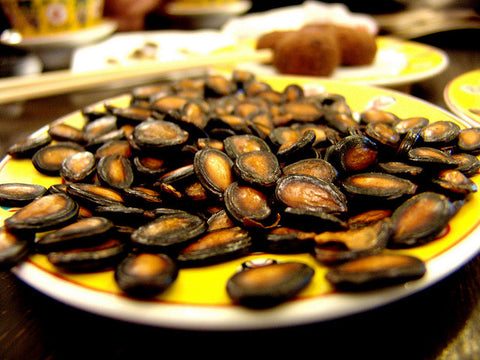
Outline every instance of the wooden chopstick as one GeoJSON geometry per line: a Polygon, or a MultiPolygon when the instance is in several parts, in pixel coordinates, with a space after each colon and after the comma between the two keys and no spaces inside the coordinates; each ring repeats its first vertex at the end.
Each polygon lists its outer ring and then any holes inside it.
{"type": "Polygon", "coordinates": [[[167,74],[171,72],[234,63],[251,61],[264,62],[271,60],[272,54],[268,49],[258,51],[247,51],[193,56],[182,60],[141,64],[134,66],[120,67],[81,73],[75,73],[68,70],[63,70],[44,73],[37,75],[25,76],[0,80],[0,104],[31,99],[98,87],[117,81],[137,81],[153,79],[157,76],[167,74]]]}

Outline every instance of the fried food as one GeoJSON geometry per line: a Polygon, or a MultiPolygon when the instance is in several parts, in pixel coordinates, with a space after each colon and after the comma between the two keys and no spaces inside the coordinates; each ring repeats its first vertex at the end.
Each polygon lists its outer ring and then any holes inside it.
{"type": "Polygon", "coordinates": [[[275,46],[273,64],[277,70],[281,73],[300,75],[327,76],[331,74],[340,63],[341,57],[340,51],[335,38],[331,32],[321,31],[314,29],[303,29],[301,30],[292,32],[282,37],[275,46]]]}

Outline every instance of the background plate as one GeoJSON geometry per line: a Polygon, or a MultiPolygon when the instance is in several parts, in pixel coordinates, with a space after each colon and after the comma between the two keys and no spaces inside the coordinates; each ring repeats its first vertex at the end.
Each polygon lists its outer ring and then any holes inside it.
{"type": "MultiPolygon", "coordinates": [[[[436,75],[443,71],[448,65],[449,61],[448,56],[443,50],[427,45],[411,41],[406,41],[389,37],[378,36],[377,41],[378,50],[375,60],[371,65],[359,66],[339,66],[328,78],[357,84],[396,87],[410,84],[427,79],[436,75]]],[[[253,72],[260,75],[269,76],[282,76],[272,65],[256,63],[252,63],[237,64],[235,67],[253,72]]],[[[245,47],[245,51],[251,51],[255,45],[255,41],[251,40],[245,40],[240,43],[239,47],[245,47]]],[[[232,69],[224,69],[228,72],[232,69]]]]}
{"type": "Polygon", "coordinates": [[[450,81],[445,88],[444,93],[444,98],[446,103],[450,110],[463,119],[468,122],[473,123],[474,126],[478,126],[480,122],[480,69],[474,70],[459,76],[450,81]]]}

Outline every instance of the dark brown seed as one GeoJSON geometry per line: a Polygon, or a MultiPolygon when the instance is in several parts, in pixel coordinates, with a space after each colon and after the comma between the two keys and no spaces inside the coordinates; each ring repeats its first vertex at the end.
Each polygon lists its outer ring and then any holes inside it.
{"type": "Polygon", "coordinates": [[[423,173],[423,168],[419,166],[416,166],[402,162],[398,161],[389,161],[391,162],[378,163],[378,167],[385,172],[393,175],[409,177],[413,178],[423,173]]]}
{"type": "Polygon", "coordinates": [[[178,249],[178,247],[186,244],[206,231],[207,226],[205,221],[201,217],[184,212],[161,216],[154,220],[140,227],[132,233],[131,239],[134,244],[145,249],[151,249],[155,251],[168,251],[174,249],[178,249]]]}
{"type": "Polygon", "coordinates": [[[129,142],[130,141],[119,139],[114,140],[109,140],[101,145],[95,152],[95,157],[98,159],[109,155],[116,154],[121,155],[129,159],[132,155],[132,147],[129,142]]]}
{"type": "Polygon", "coordinates": [[[37,151],[43,147],[51,143],[52,139],[48,132],[43,132],[39,134],[33,134],[29,136],[25,139],[10,146],[6,151],[7,154],[13,157],[18,158],[29,158],[37,151]]]}
{"type": "Polygon", "coordinates": [[[475,156],[471,154],[467,153],[459,153],[455,154],[452,154],[452,158],[453,158],[460,163],[456,169],[460,171],[466,175],[466,176],[470,177],[476,174],[480,168],[480,160],[475,156]]]}
{"type": "Polygon", "coordinates": [[[290,115],[293,121],[306,122],[312,122],[317,121],[321,119],[323,115],[323,110],[312,103],[301,101],[292,101],[288,102],[281,106],[281,111],[286,113],[290,115]]]}
{"type": "Polygon", "coordinates": [[[397,147],[401,140],[400,134],[390,125],[385,123],[369,123],[365,130],[366,135],[373,139],[377,144],[381,144],[393,148],[397,147]]]}
{"type": "Polygon", "coordinates": [[[236,158],[233,169],[240,178],[249,184],[254,186],[269,187],[274,185],[277,180],[281,175],[281,169],[276,156],[271,151],[251,151],[253,152],[244,153],[236,158]]]}
{"type": "Polygon", "coordinates": [[[401,283],[422,277],[426,271],[425,264],[420,259],[411,256],[395,254],[377,254],[354,260],[348,262],[335,267],[326,274],[326,279],[336,287],[343,290],[363,290],[401,283]]]}
{"type": "Polygon", "coordinates": [[[455,212],[454,207],[447,197],[433,192],[425,192],[414,196],[406,201],[393,212],[392,219],[393,232],[390,245],[394,247],[403,247],[414,246],[432,239],[442,232],[455,212]]]}
{"type": "Polygon", "coordinates": [[[420,132],[421,137],[425,143],[448,143],[458,138],[460,131],[460,127],[455,123],[451,121],[438,121],[430,124],[422,128],[420,132]]]}
{"type": "Polygon", "coordinates": [[[305,264],[296,262],[286,262],[284,263],[275,263],[256,267],[238,272],[231,277],[227,283],[227,293],[234,302],[250,308],[267,308],[277,305],[294,297],[309,284],[314,274],[314,269],[305,264]]]}
{"type": "Polygon", "coordinates": [[[103,241],[103,236],[113,228],[113,223],[108,219],[100,217],[89,217],[80,219],[70,224],[37,238],[35,241],[35,245],[40,252],[46,252],[71,249],[88,247],[97,244],[101,241],[103,241]]]}
{"type": "Polygon", "coordinates": [[[63,160],[72,155],[76,153],[84,151],[83,147],[75,143],[71,142],[58,142],[60,143],[51,144],[44,147],[35,152],[32,158],[32,163],[36,169],[40,172],[45,174],[50,175],[58,176],[62,165],[63,160]]]}
{"type": "Polygon", "coordinates": [[[225,205],[230,215],[243,225],[245,220],[249,219],[260,222],[269,218],[272,213],[269,197],[257,189],[247,186],[241,186],[237,181],[228,186],[225,192],[225,205]]]}
{"type": "Polygon", "coordinates": [[[98,162],[97,169],[97,173],[101,181],[108,186],[117,189],[122,189],[129,188],[132,184],[134,180],[134,176],[132,166],[130,160],[122,155],[112,154],[101,158],[98,162]]]}
{"type": "Polygon", "coordinates": [[[5,220],[5,225],[9,230],[14,231],[25,230],[37,232],[41,232],[60,227],[74,220],[78,212],[78,206],[76,202],[64,194],[59,193],[55,194],[45,195],[36,199],[20,209],[16,213],[5,220]]]}
{"type": "Polygon", "coordinates": [[[462,129],[459,134],[458,139],[458,146],[461,151],[476,153],[480,150],[480,128],[468,128],[466,129],[462,129]]]}
{"type": "Polygon", "coordinates": [[[223,141],[225,151],[232,159],[236,159],[241,154],[253,151],[270,151],[270,149],[266,142],[262,139],[256,136],[248,134],[244,134],[242,135],[236,135],[225,138],[223,141]]]}
{"type": "Polygon", "coordinates": [[[342,112],[332,111],[325,111],[325,119],[330,126],[342,133],[346,134],[352,129],[359,129],[360,127],[359,123],[350,115],[346,113],[342,112]]]}
{"type": "Polygon", "coordinates": [[[68,182],[80,182],[87,181],[95,172],[97,163],[94,154],[88,151],[82,151],[69,156],[63,160],[59,173],[62,178],[68,182]]]}
{"type": "Polygon", "coordinates": [[[75,127],[65,123],[57,122],[50,125],[48,130],[48,134],[50,135],[52,139],[60,141],[69,141],[77,143],[83,143],[85,139],[84,140],[84,135],[83,131],[75,127]]]}
{"type": "Polygon", "coordinates": [[[326,161],[322,159],[310,158],[312,159],[304,159],[288,165],[283,168],[283,175],[297,174],[301,174],[313,176],[319,178],[328,182],[332,182],[336,179],[337,175],[337,171],[333,165],[326,161]]]}
{"type": "Polygon", "coordinates": [[[20,236],[13,233],[8,230],[3,225],[0,229],[0,269],[5,270],[10,268],[18,264],[24,260],[28,255],[30,251],[30,245],[33,239],[26,237],[24,233],[20,236]]]}
{"type": "Polygon", "coordinates": [[[169,256],[162,254],[141,253],[137,254],[132,253],[128,256],[116,267],[114,275],[115,280],[120,289],[129,295],[138,298],[149,298],[158,295],[167,289],[175,280],[178,274],[178,270],[176,264],[169,256]]]}
{"type": "Polygon", "coordinates": [[[376,144],[364,136],[352,135],[344,138],[337,144],[335,146],[337,156],[340,169],[346,173],[363,171],[371,167],[377,163],[378,159],[378,150],[376,144]]]}
{"type": "Polygon", "coordinates": [[[341,213],[347,210],[346,198],[342,192],[332,184],[320,179],[306,175],[287,175],[278,180],[275,192],[277,199],[282,202],[285,206],[306,210],[330,213],[340,212],[341,213]]]}
{"type": "Polygon", "coordinates": [[[118,129],[116,121],[117,121],[116,117],[111,115],[106,115],[94,120],[90,122],[87,122],[83,130],[84,135],[84,139],[89,143],[94,142],[97,138],[110,132],[118,129]]]}
{"type": "Polygon", "coordinates": [[[446,168],[450,167],[451,168],[458,166],[459,162],[450,155],[443,151],[435,148],[429,147],[417,147],[408,151],[408,159],[413,162],[422,166],[427,167],[436,168],[441,167],[446,168]]]}
{"type": "Polygon", "coordinates": [[[229,95],[233,93],[238,89],[235,83],[226,77],[221,75],[208,75],[205,80],[205,97],[220,97],[229,95]]]}
{"type": "Polygon", "coordinates": [[[24,206],[37,198],[45,194],[48,190],[44,186],[32,184],[22,183],[5,183],[0,185],[0,204],[3,206],[15,207],[19,207],[24,206]]]}
{"type": "Polygon", "coordinates": [[[421,117],[409,117],[411,118],[402,119],[397,121],[394,125],[394,127],[399,134],[406,134],[409,130],[417,128],[422,128],[429,124],[429,120],[427,118],[421,117]]]}
{"type": "Polygon", "coordinates": [[[72,272],[93,272],[111,268],[116,266],[125,255],[125,244],[120,240],[112,238],[108,239],[98,245],[92,247],[70,250],[50,252],[47,256],[49,262],[63,271],[72,272]]]}
{"type": "Polygon", "coordinates": [[[116,205],[121,204],[125,202],[124,198],[120,192],[111,188],[93,184],[87,183],[72,183],[67,186],[67,194],[69,195],[82,205],[89,207],[105,206],[112,205],[116,205]]]}
{"type": "Polygon", "coordinates": [[[194,168],[199,180],[205,188],[214,194],[222,196],[227,187],[233,182],[233,162],[227,154],[218,150],[210,148],[206,148],[195,153],[194,162],[194,168]]]}
{"type": "Polygon", "coordinates": [[[385,173],[373,172],[368,173],[363,173],[352,175],[346,178],[342,183],[343,188],[350,194],[355,196],[366,196],[374,198],[379,198],[387,200],[395,199],[406,195],[410,195],[414,194],[417,188],[417,185],[406,179],[385,173]]]}
{"type": "Polygon", "coordinates": [[[188,99],[177,95],[166,95],[152,101],[151,108],[156,111],[161,112],[159,113],[165,114],[172,110],[180,110],[183,105],[188,101],[188,99]]]}
{"type": "Polygon", "coordinates": [[[223,229],[208,232],[178,253],[177,260],[182,267],[192,267],[210,265],[216,263],[222,262],[243,256],[247,254],[251,251],[251,238],[247,231],[239,227],[223,229]]]}
{"type": "Polygon", "coordinates": [[[447,191],[450,194],[455,194],[466,195],[477,191],[477,185],[469,178],[460,171],[455,169],[447,169],[439,172],[437,176],[432,179],[432,182],[437,185],[442,189],[447,191]]]}
{"type": "Polygon", "coordinates": [[[375,108],[371,108],[364,111],[360,114],[360,119],[363,123],[368,124],[381,123],[386,124],[391,126],[395,124],[399,120],[397,116],[393,113],[382,110],[375,108]]]}
{"type": "Polygon", "coordinates": [[[141,148],[147,150],[159,150],[184,144],[187,140],[189,134],[174,123],[160,120],[154,120],[152,121],[145,121],[136,126],[133,133],[133,141],[141,148]]]}

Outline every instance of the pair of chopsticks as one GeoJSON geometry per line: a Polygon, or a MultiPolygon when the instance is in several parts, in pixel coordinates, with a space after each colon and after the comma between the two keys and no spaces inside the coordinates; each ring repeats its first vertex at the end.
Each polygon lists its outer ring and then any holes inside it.
{"type": "Polygon", "coordinates": [[[24,76],[0,80],[0,104],[8,103],[61,94],[81,90],[91,89],[119,81],[144,81],[153,80],[158,76],[165,75],[171,72],[251,61],[264,62],[270,61],[272,54],[267,50],[234,52],[194,56],[181,60],[151,63],[142,63],[137,66],[115,67],[103,70],[79,73],[75,73],[69,70],[63,70],[44,73],[37,75],[24,76]]]}

